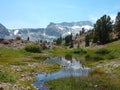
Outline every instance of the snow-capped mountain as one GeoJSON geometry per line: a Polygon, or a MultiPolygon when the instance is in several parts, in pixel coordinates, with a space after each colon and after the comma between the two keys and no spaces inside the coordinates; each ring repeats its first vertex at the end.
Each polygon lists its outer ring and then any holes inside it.
{"type": "Polygon", "coordinates": [[[22,29],[16,29],[10,30],[11,36],[13,36],[13,38],[18,37],[16,36],[20,36],[22,39],[27,40],[28,36],[29,37],[31,41],[39,40],[43,40],[44,38],[44,33],[43,35],[44,31],[44,28],[39,28],[35,29],[29,28],[26,28],[22,29]]]}
{"type": "Polygon", "coordinates": [[[69,23],[65,22],[61,23],[51,23],[47,26],[46,30],[46,34],[52,36],[56,36],[57,37],[61,35],[63,36],[61,37],[65,37],[65,36],[72,33],[74,35],[75,35],[81,31],[83,27],[85,30],[85,31],[89,30],[93,28],[93,24],[89,21],[82,21],[80,22],[73,22],[69,23]]]}
{"type": "Polygon", "coordinates": [[[31,28],[17,29],[9,30],[9,33],[7,35],[10,33],[9,37],[15,38],[16,36],[20,36],[21,38],[25,40],[29,37],[31,41],[43,40],[46,41],[51,41],[58,38],[59,36],[60,38],[60,35],[63,37],[72,33],[74,35],[75,35],[81,31],[83,27],[85,30],[85,31],[89,30],[93,28],[93,23],[89,21],[81,21],[79,22],[73,22],[67,23],[69,22],[57,23],[51,23],[45,28],[37,28],[35,29],[31,28]]]}

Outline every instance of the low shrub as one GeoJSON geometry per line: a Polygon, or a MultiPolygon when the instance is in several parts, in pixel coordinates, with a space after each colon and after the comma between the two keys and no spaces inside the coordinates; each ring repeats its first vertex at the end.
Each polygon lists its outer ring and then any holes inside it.
{"type": "Polygon", "coordinates": [[[109,54],[111,51],[105,48],[100,48],[102,49],[99,49],[94,53],[99,54],[103,54],[101,55],[105,54],[109,54]]]}
{"type": "Polygon", "coordinates": [[[100,68],[97,68],[89,72],[89,76],[101,75],[105,74],[105,71],[104,70],[100,68]]]}
{"type": "Polygon", "coordinates": [[[100,55],[92,54],[94,55],[87,55],[85,56],[85,60],[92,60],[97,61],[105,59],[100,55]]]}
{"type": "Polygon", "coordinates": [[[106,58],[109,59],[114,59],[118,57],[113,53],[111,53],[107,55],[106,58]]]}
{"type": "Polygon", "coordinates": [[[70,60],[72,60],[72,55],[68,54],[66,54],[65,57],[65,59],[70,60]]]}
{"type": "Polygon", "coordinates": [[[76,50],[75,48],[73,52],[76,54],[86,54],[87,52],[85,49],[81,48],[77,48],[76,50]]]}
{"type": "Polygon", "coordinates": [[[21,40],[21,38],[22,37],[18,36],[17,35],[16,40],[21,40]]]}
{"type": "Polygon", "coordinates": [[[42,52],[42,48],[38,45],[29,45],[25,47],[25,50],[28,52],[37,53],[41,53],[42,52]]]}
{"type": "Polygon", "coordinates": [[[104,58],[102,56],[93,54],[91,58],[93,58],[94,62],[95,61],[103,60],[104,58]]]}
{"type": "Polygon", "coordinates": [[[3,82],[7,83],[5,82],[15,83],[16,81],[16,80],[15,76],[8,72],[6,72],[0,71],[0,82],[3,82]]]}

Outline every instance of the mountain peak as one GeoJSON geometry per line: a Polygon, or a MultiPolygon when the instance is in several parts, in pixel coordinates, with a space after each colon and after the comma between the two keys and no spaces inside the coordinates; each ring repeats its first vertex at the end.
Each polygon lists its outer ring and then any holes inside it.
{"type": "Polygon", "coordinates": [[[82,28],[85,28],[86,31],[93,28],[93,23],[89,21],[80,21],[78,22],[69,22],[55,23],[51,23],[47,26],[46,30],[46,34],[52,36],[56,36],[57,37],[61,35],[64,37],[70,33],[73,33],[73,35],[77,35],[75,34],[80,33],[78,32],[82,30],[82,28]]]}

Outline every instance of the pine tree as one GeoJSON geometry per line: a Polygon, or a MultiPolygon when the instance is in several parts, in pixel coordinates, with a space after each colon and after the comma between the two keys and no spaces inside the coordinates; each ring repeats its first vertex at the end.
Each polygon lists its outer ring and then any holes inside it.
{"type": "Polygon", "coordinates": [[[57,45],[61,45],[62,41],[62,38],[60,34],[60,38],[57,39],[56,42],[57,45]]]}
{"type": "Polygon", "coordinates": [[[85,38],[85,45],[86,47],[90,45],[90,39],[89,35],[86,35],[85,38]]]}
{"type": "Polygon", "coordinates": [[[70,43],[70,48],[73,48],[74,47],[73,43],[73,39],[70,43]]]}
{"type": "Polygon", "coordinates": [[[71,33],[69,36],[68,34],[65,38],[65,45],[68,46],[71,44],[73,36],[71,33]]]}
{"type": "Polygon", "coordinates": [[[120,39],[120,13],[119,11],[116,17],[114,28],[115,31],[119,39],[120,39]]]}
{"type": "Polygon", "coordinates": [[[110,34],[112,31],[112,22],[110,16],[105,15],[103,16],[99,19],[97,21],[95,25],[94,26],[94,32],[95,30],[94,34],[94,38],[93,42],[95,43],[100,42],[100,44],[104,44],[109,42],[110,40],[110,34]]]}
{"type": "Polygon", "coordinates": [[[83,27],[82,29],[82,34],[84,34],[85,33],[85,29],[83,27]]]}
{"type": "Polygon", "coordinates": [[[28,37],[27,40],[28,41],[31,39],[28,37]]]}

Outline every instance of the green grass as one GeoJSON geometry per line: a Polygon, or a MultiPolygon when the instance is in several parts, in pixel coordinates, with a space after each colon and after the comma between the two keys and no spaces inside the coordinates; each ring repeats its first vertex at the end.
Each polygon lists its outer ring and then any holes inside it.
{"type": "Polygon", "coordinates": [[[1,55],[0,58],[0,64],[15,64],[20,63],[24,60],[23,57],[24,59],[24,54],[22,50],[18,50],[10,49],[0,48],[1,55]]]}
{"type": "Polygon", "coordinates": [[[6,82],[15,83],[16,82],[16,78],[15,75],[11,74],[13,73],[8,72],[0,71],[0,82],[8,83],[6,82]]]}
{"type": "Polygon", "coordinates": [[[4,48],[0,48],[0,64],[7,64],[5,65],[10,64],[8,65],[12,64],[17,65],[23,65],[27,63],[25,62],[40,62],[44,60],[50,56],[46,55],[45,55],[41,53],[42,54],[38,53],[33,53],[27,52],[23,49],[19,50],[11,49],[4,48]]]}
{"type": "Polygon", "coordinates": [[[120,76],[120,66],[119,66],[115,68],[114,67],[113,72],[116,76],[117,77],[119,78],[120,76]]]}
{"type": "Polygon", "coordinates": [[[113,61],[117,61],[120,57],[120,40],[118,41],[114,41],[116,42],[109,43],[103,46],[101,46],[97,48],[92,49],[92,48],[87,49],[87,55],[86,53],[85,58],[86,62],[82,62],[85,64],[83,65],[90,66],[95,66],[102,63],[101,62],[105,63],[104,62],[106,63],[107,61],[108,63],[113,61]]]}
{"type": "Polygon", "coordinates": [[[73,50],[73,53],[76,54],[82,54],[80,55],[85,54],[88,53],[86,52],[88,51],[83,48],[77,48],[73,50]]]}
{"type": "Polygon", "coordinates": [[[120,40],[113,42],[108,44],[103,47],[112,51],[108,54],[110,56],[110,60],[112,57],[113,59],[116,58],[120,58],[120,40]]]}
{"type": "Polygon", "coordinates": [[[101,55],[109,54],[111,51],[110,50],[105,48],[100,48],[102,49],[98,49],[95,53],[101,55]]]}
{"type": "Polygon", "coordinates": [[[70,55],[72,54],[72,50],[68,49],[60,48],[55,48],[55,49],[44,51],[44,53],[47,53],[51,55],[51,57],[63,56],[67,54],[71,54],[70,55]]]}
{"type": "Polygon", "coordinates": [[[47,84],[50,88],[50,89],[55,90],[118,90],[120,89],[120,85],[118,84],[120,84],[120,80],[116,78],[109,76],[111,75],[106,74],[104,70],[98,69],[94,69],[96,70],[91,71],[89,76],[87,77],[71,77],[63,78],[51,81],[48,81],[47,84]]]}
{"type": "Polygon", "coordinates": [[[31,87],[31,85],[33,81],[33,80],[28,81],[30,80],[25,79],[26,78],[30,76],[32,76],[34,79],[33,74],[33,73],[46,72],[52,72],[56,70],[60,69],[60,66],[56,64],[50,63],[43,63],[41,64],[39,63],[43,61],[47,59],[46,58],[50,57],[49,52],[48,55],[44,52],[42,53],[33,53],[27,52],[23,49],[17,50],[9,48],[0,48],[0,71],[3,71],[1,72],[0,73],[0,82],[3,83],[14,83],[21,84],[25,87],[30,86],[31,88],[31,90],[34,90],[32,85],[31,87]],[[21,76],[22,78],[24,75],[24,80],[22,81],[20,80],[21,76]],[[29,66],[29,64],[33,64],[33,66],[29,66]],[[34,66],[34,64],[35,63],[38,65],[34,66]],[[13,73],[10,73],[11,72],[13,73]]]}
{"type": "MultiPolygon", "coordinates": [[[[87,66],[92,66],[96,67],[98,65],[108,63],[114,61],[119,60],[120,56],[120,41],[115,41],[117,42],[110,43],[103,46],[100,48],[106,48],[104,49],[110,50],[110,52],[105,54],[96,54],[96,51],[99,49],[84,49],[88,52],[83,54],[79,53],[74,53],[74,49],[57,48],[53,49],[47,50],[42,51],[42,53],[33,53],[27,52],[23,49],[19,50],[10,49],[6,48],[0,48],[0,70],[3,72],[0,72],[0,82],[6,82],[15,83],[16,79],[16,77],[21,77],[21,73],[23,74],[27,72],[27,73],[31,74],[33,73],[47,71],[45,72],[50,72],[61,69],[60,68],[60,66],[56,64],[51,63],[39,64],[37,65],[39,66],[32,67],[28,66],[28,63],[38,63],[43,61],[50,57],[65,56],[66,54],[69,58],[72,54],[72,56],[77,58],[81,60],[81,58],[86,58],[82,63],[87,66]],[[11,65],[19,66],[21,72],[17,72],[16,68],[13,68],[11,65]],[[14,73],[9,73],[12,72],[14,73]]],[[[86,77],[74,77],[64,78],[48,82],[49,85],[51,89],[56,90],[120,90],[120,78],[119,80],[120,72],[120,67],[116,67],[115,69],[114,67],[113,73],[118,75],[118,77],[109,77],[109,75],[105,74],[105,72],[98,70],[91,72],[91,74],[88,78],[86,77]],[[96,86],[97,84],[97,88],[96,86]]],[[[26,86],[31,86],[30,83],[32,82],[28,81],[18,81],[21,83],[26,86]]]]}
{"type": "MultiPolygon", "coordinates": [[[[113,65],[112,68],[112,72],[111,70],[112,76],[111,74],[107,74],[104,68],[98,69],[96,69],[90,72],[90,75],[87,77],[71,77],[63,78],[47,82],[47,84],[50,88],[52,90],[120,90],[120,78],[119,80],[120,74],[120,66],[114,67],[113,65]]],[[[69,53],[68,51],[68,55],[72,55],[78,57],[84,57],[85,55],[86,61],[85,59],[84,65],[89,66],[93,66],[95,67],[100,65],[109,64],[111,62],[115,62],[119,60],[120,56],[120,41],[116,41],[105,45],[98,49],[89,49],[87,50],[87,54],[82,55],[82,56],[78,53],[77,55],[71,52],[75,50],[71,50],[69,53]]],[[[67,54],[67,51],[63,51],[64,54],[67,54]]],[[[59,55],[61,52],[62,51],[59,51],[59,55]]],[[[57,51],[56,52],[57,54],[57,51]]],[[[119,66],[119,63],[118,64],[119,66]]],[[[108,68],[109,70],[109,67],[108,68]]]]}
{"type": "Polygon", "coordinates": [[[114,79],[114,80],[108,77],[100,76],[96,76],[98,77],[88,77],[90,78],[82,77],[76,77],[64,78],[60,79],[47,82],[47,83],[50,88],[50,89],[55,90],[120,90],[120,85],[119,87],[120,82],[118,80],[114,79]]]}

